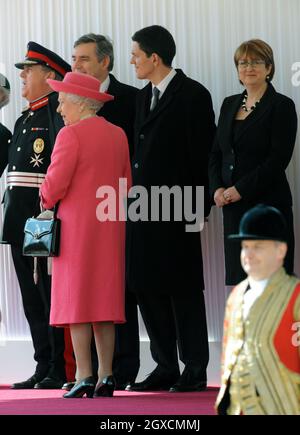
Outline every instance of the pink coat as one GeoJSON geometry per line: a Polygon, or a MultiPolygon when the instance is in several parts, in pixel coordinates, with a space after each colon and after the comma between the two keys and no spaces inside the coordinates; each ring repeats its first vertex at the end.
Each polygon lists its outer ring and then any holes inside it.
{"type": "Polygon", "coordinates": [[[127,178],[128,188],[131,184],[131,174],[127,139],[122,129],[108,122],[103,117],[91,117],[70,126],[64,127],[58,134],[45,180],[41,188],[41,197],[44,208],[51,208],[60,200],[58,216],[61,220],[61,232],[60,255],[53,260],[50,325],[63,325],[104,321],[111,321],[122,324],[125,320],[124,304],[125,266],[125,221],[109,221],[101,222],[97,219],[96,212],[97,207],[102,200],[96,197],[96,191],[101,186],[107,185],[114,187],[118,199],[119,185],[119,178],[127,178]]]}

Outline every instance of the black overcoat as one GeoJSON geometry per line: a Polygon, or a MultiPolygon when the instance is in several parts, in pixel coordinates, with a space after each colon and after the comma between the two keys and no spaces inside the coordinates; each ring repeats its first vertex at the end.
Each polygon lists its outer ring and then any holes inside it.
{"type": "Polygon", "coordinates": [[[112,101],[105,103],[101,110],[98,112],[98,116],[102,116],[110,122],[122,128],[125,132],[128,140],[130,156],[132,159],[134,143],[133,137],[134,133],[135,106],[136,96],[138,89],[132,86],[120,82],[111,74],[109,74],[110,82],[107,92],[115,97],[112,101]]]}
{"type": "MultiPolygon", "coordinates": [[[[208,157],[213,141],[215,130],[214,115],[210,93],[199,83],[187,77],[180,69],[170,83],[153,111],[149,112],[152,90],[151,82],[138,93],[137,100],[135,130],[135,151],[132,162],[133,184],[145,187],[149,195],[149,211],[151,207],[150,191],[151,186],[204,186],[207,190],[208,182],[208,157]]],[[[198,291],[204,288],[200,232],[186,232],[186,222],[164,221],[131,221],[130,216],[127,224],[126,257],[126,278],[130,289],[136,292],[157,292],[171,294],[181,292],[198,291]]],[[[207,195],[205,215],[208,215],[210,207],[207,195]]]]}

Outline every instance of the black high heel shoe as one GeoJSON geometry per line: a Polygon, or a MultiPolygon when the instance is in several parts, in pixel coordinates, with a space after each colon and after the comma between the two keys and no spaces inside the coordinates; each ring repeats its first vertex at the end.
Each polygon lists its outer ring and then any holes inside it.
{"type": "Polygon", "coordinates": [[[92,398],[94,393],[95,386],[95,382],[94,378],[90,376],[80,381],[79,383],[75,384],[73,388],[62,396],[65,398],[81,398],[86,394],[87,398],[92,398]]]}
{"type": "Polygon", "coordinates": [[[115,389],[116,384],[114,379],[112,375],[104,378],[101,382],[96,388],[93,397],[112,397],[115,389]]]}

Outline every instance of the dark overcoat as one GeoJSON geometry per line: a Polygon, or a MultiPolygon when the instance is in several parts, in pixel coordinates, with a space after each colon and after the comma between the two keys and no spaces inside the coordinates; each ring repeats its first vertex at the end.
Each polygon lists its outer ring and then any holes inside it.
{"type": "Polygon", "coordinates": [[[276,92],[270,83],[265,93],[256,107],[244,121],[238,121],[240,124],[236,132],[234,126],[236,114],[241,106],[245,93],[231,96],[225,99],[221,108],[217,132],[210,158],[209,172],[210,184],[210,190],[212,197],[217,188],[235,186],[242,198],[239,202],[223,206],[224,239],[226,274],[226,284],[233,285],[239,283],[245,276],[240,264],[240,245],[231,243],[227,239],[228,234],[238,233],[239,223],[242,216],[248,209],[259,203],[264,203],[276,207],[282,211],[288,221],[289,233],[289,249],[286,264],[289,274],[293,271],[293,261],[294,241],[293,230],[292,197],[285,171],[291,159],[294,147],[297,128],[297,116],[294,103],[290,98],[276,92]]]}
{"type": "Polygon", "coordinates": [[[107,92],[115,97],[112,101],[105,103],[101,110],[98,112],[98,116],[102,116],[110,122],[122,128],[125,132],[128,140],[130,156],[132,158],[133,153],[134,141],[133,135],[134,135],[135,106],[136,96],[138,89],[132,86],[120,82],[111,74],[109,74],[110,82],[107,92]]]}
{"type": "MultiPolygon", "coordinates": [[[[149,111],[152,93],[151,82],[139,92],[137,99],[135,130],[135,151],[132,163],[133,185],[145,187],[148,194],[149,218],[150,220],[151,201],[150,194],[151,186],[177,186],[201,186],[208,187],[208,156],[211,149],[215,131],[214,115],[210,93],[199,83],[187,77],[180,69],[176,73],[153,111],[149,111]]],[[[186,221],[147,221],[131,221],[129,216],[127,227],[126,271],[129,288],[136,292],[157,292],[171,294],[202,290],[204,287],[200,232],[186,232],[186,221]]],[[[210,207],[207,194],[205,215],[208,215],[210,207]]],[[[129,212],[131,204],[129,200],[129,212]]]]}

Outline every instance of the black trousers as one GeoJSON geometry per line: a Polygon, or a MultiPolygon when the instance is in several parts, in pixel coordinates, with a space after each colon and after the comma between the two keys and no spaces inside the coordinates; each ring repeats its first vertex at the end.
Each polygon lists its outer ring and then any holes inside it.
{"type": "Polygon", "coordinates": [[[64,329],[49,326],[51,287],[51,278],[47,272],[47,259],[38,258],[38,285],[35,284],[33,278],[33,258],[29,257],[23,257],[21,246],[12,245],[11,248],[14,265],[18,279],[22,297],[24,312],[29,325],[34,349],[34,358],[37,363],[36,372],[40,377],[49,376],[65,380],[66,376],[65,372],[64,349],[64,329]]]}
{"type": "MultiPolygon", "coordinates": [[[[135,381],[140,367],[140,353],[139,330],[138,319],[137,302],[136,297],[133,293],[126,291],[125,298],[125,309],[126,323],[122,324],[117,324],[115,327],[115,347],[113,361],[113,373],[117,384],[120,385],[135,381]]],[[[93,373],[96,378],[97,376],[98,362],[95,344],[93,339],[92,344],[92,357],[93,373]]]]}
{"type": "Polygon", "coordinates": [[[135,295],[128,291],[126,291],[125,298],[125,309],[126,323],[117,325],[115,331],[115,348],[113,362],[113,370],[114,376],[118,384],[124,384],[127,382],[134,382],[138,373],[140,365],[140,358],[139,329],[138,322],[137,301],[135,295]]]}
{"type": "Polygon", "coordinates": [[[139,306],[150,340],[150,348],[153,360],[157,363],[159,369],[166,374],[174,374],[179,373],[179,367],[177,351],[177,345],[180,359],[185,365],[186,369],[191,368],[198,378],[204,381],[206,380],[206,369],[208,364],[209,356],[208,340],[204,296],[202,291],[185,294],[184,288],[181,295],[171,295],[141,293],[137,294],[137,298],[139,306]]]}

